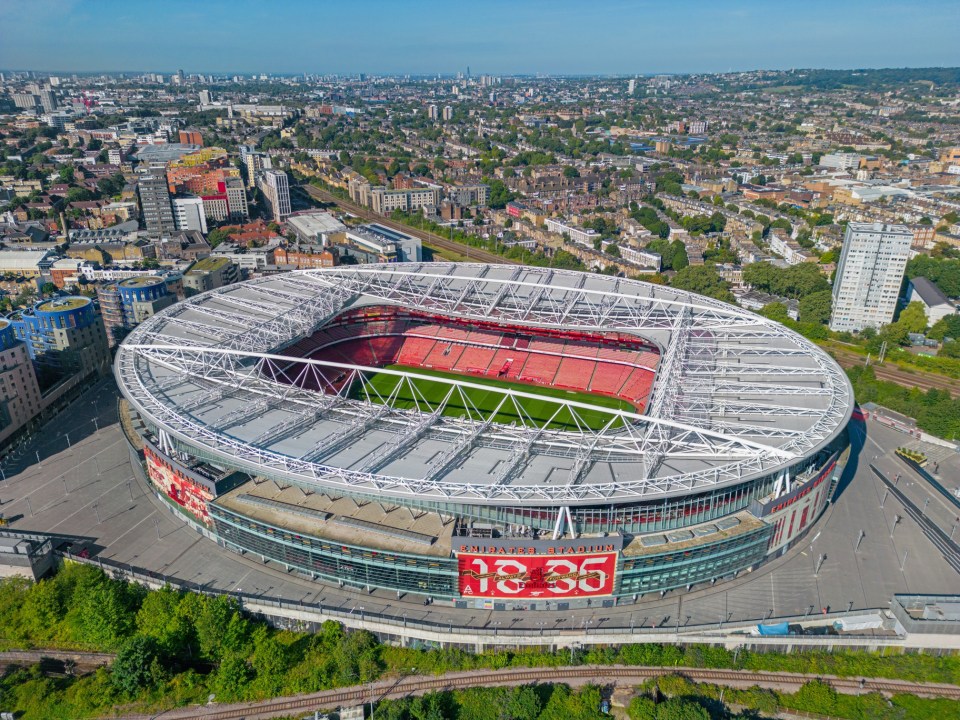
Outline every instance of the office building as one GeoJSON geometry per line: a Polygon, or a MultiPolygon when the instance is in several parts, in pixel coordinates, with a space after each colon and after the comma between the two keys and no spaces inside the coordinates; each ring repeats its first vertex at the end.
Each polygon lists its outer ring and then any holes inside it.
{"type": "Polygon", "coordinates": [[[913,235],[908,227],[901,225],[890,225],[878,223],[850,223],[846,231],[833,289],[833,307],[829,326],[831,330],[856,332],[868,327],[878,328],[892,321],[896,307],[913,235]]]}
{"type": "Polygon", "coordinates": [[[273,219],[278,222],[284,221],[291,213],[291,206],[288,177],[283,170],[264,170],[260,177],[259,187],[272,210],[273,219]]]}
{"type": "Polygon", "coordinates": [[[173,205],[174,217],[177,230],[197,230],[205,234],[208,232],[203,199],[198,197],[179,197],[172,200],[173,205]]]}
{"type": "Polygon", "coordinates": [[[175,232],[176,226],[167,181],[163,175],[148,175],[141,178],[138,182],[138,188],[144,224],[148,232],[155,235],[161,235],[175,232]]]}

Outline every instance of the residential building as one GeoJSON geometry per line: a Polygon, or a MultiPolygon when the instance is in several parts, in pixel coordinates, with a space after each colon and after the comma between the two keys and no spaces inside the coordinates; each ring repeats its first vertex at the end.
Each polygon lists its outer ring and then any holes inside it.
{"type": "Polygon", "coordinates": [[[211,256],[194,263],[183,276],[183,284],[185,292],[188,296],[193,295],[237,282],[239,278],[238,267],[226,257],[215,257],[211,256]]]}
{"type": "Polygon", "coordinates": [[[178,133],[179,139],[179,143],[184,144],[194,144],[202,147],[204,143],[202,135],[199,131],[194,131],[180,130],[178,133]]]}
{"type": "Polygon", "coordinates": [[[554,218],[548,218],[545,222],[546,231],[556,233],[561,235],[566,234],[570,240],[578,244],[593,247],[594,240],[602,238],[596,230],[583,228],[572,224],[565,220],[554,218]]]}
{"type": "Polygon", "coordinates": [[[244,184],[239,177],[226,177],[223,182],[223,191],[226,196],[228,209],[228,217],[231,222],[246,222],[249,218],[249,211],[244,184]]]}
{"type": "Polygon", "coordinates": [[[271,208],[274,220],[278,222],[284,222],[291,213],[291,206],[288,177],[283,170],[264,170],[260,177],[258,185],[260,189],[271,208]]]}
{"type": "MultiPolygon", "coordinates": [[[[428,118],[431,120],[438,120],[438,107],[434,104],[428,105],[427,112],[428,118]]],[[[19,104],[18,107],[22,107],[19,104]]]]}
{"type": "Polygon", "coordinates": [[[208,232],[203,199],[198,197],[177,197],[172,200],[176,230],[196,230],[205,234],[208,232]]]}
{"type": "Polygon", "coordinates": [[[861,155],[857,153],[833,153],[824,155],[820,158],[819,165],[821,166],[846,171],[850,171],[859,167],[860,163],[861,155]]]}
{"type": "Polygon", "coordinates": [[[176,231],[176,223],[173,212],[167,180],[163,175],[148,175],[140,178],[138,182],[138,190],[144,224],[149,233],[155,235],[169,234],[176,231]]]}
{"type": "Polygon", "coordinates": [[[15,93],[12,97],[14,103],[17,108],[28,110],[35,110],[39,102],[39,96],[29,93],[15,93]]]}
{"type": "Polygon", "coordinates": [[[90,298],[79,296],[66,296],[40,302],[31,308],[15,313],[11,318],[15,334],[26,344],[29,355],[37,367],[52,370],[62,375],[70,374],[80,378],[108,370],[110,365],[110,354],[103,322],[90,298]]]}
{"type": "Polygon", "coordinates": [[[256,187],[258,175],[265,170],[272,168],[270,157],[262,153],[248,152],[241,157],[245,165],[247,174],[247,187],[252,188],[256,187]]]}
{"type": "Polygon", "coordinates": [[[771,232],[768,239],[768,243],[771,251],[779,255],[790,265],[795,265],[805,262],[816,262],[818,258],[815,254],[799,245],[798,243],[787,236],[776,232],[771,232]]]}
{"type": "Polygon", "coordinates": [[[301,246],[297,248],[287,247],[277,248],[274,253],[274,260],[277,266],[295,269],[305,269],[334,267],[339,263],[337,254],[320,246],[301,246]]]}
{"type": "Polygon", "coordinates": [[[96,287],[104,325],[111,345],[121,340],[125,332],[177,301],[176,296],[172,293],[165,277],[154,275],[140,275],[96,287]]]}
{"type": "Polygon", "coordinates": [[[907,302],[919,302],[923,305],[928,321],[928,326],[931,326],[941,319],[957,312],[957,308],[935,284],[925,277],[916,277],[908,282],[906,297],[907,302]]]}
{"type": "Polygon", "coordinates": [[[867,327],[877,328],[892,321],[913,238],[913,232],[905,226],[879,223],[850,223],[846,231],[833,289],[833,305],[829,329],[836,331],[860,331],[867,327]]]}
{"type": "Polygon", "coordinates": [[[45,113],[53,113],[58,108],[58,104],[55,92],[52,90],[42,90],[40,93],[40,103],[45,113]]]}
{"type": "Polygon", "coordinates": [[[442,113],[442,117],[443,121],[450,121],[453,116],[453,107],[448,105],[443,108],[442,113]]]}
{"type": "Polygon", "coordinates": [[[16,337],[13,326],[8,320],[0,318],[0,445],[26,425],[41,412],[41,394],[26,344],[16,337]]]}

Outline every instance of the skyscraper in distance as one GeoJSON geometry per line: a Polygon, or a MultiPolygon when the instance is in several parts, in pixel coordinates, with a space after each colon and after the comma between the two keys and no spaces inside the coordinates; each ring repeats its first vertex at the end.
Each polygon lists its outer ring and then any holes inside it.
{"type": "Polygon", "coordinates": [[[145,226],[149,233],[157,235],[172,233],[177,229],[166,176],[162,175],[147,175],[140,178],[138,182],[138,191],[140,198],[141,209],[145,226]]]}
{"type": "Polygon", "coordinates": [[[291,213],[291,205],[288,179],[286,173],[281,170],[270,169],[261,172],[259,186],[264,196],[271,207],[273,218],[276,222],[283,222],[291,213]]]}

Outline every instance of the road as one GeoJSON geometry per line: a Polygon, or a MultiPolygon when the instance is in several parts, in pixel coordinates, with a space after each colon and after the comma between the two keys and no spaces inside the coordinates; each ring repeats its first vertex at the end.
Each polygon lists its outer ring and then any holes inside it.
{"type": "Polygon", "coordinates": [[[418,238],[429,245],[440,250],[445,250],[456,253],[471,260],[484,263],[505,264],[519,264],[515,261],[510,260],[491,252],[453,241],[431,232],[411,227],[392,220],[354,203],[336,196],[329,192],[312,185],[300,185],[315,200],[335,203],[342,209],[366,221],[375,222],[418,238]]]}
{"type": "MultiPolygon", "coordinates": [[[[697,682],[740,688],[756,686],[794,693],[804,683],[817,679],[825,680],[841,693],[879,692],[887,696],[903,693],[960,700],[960,687],[946,684],[923,684],[910,681],[875,678],[847,678],[776,672],[754,672],[735,670],[617,666],[576,666],[530,669],[480,670],[450,673],[430,677],[406,675],[373,683],[299,696],[278,698],[257,702],[184,708],[149,717],[159,720],[184,720],[191,718],[206,720],[251,720],[266,719],[346,706],[353,706],[432,692],[463,688],[516,686],[540,683],[562,683],[575,686],[589,684],[605,686],[636,686],[651,678],[677,673],[697,682]]],[[[126,720],[148,720],[146,715],[125,716],[126,720]]]]}

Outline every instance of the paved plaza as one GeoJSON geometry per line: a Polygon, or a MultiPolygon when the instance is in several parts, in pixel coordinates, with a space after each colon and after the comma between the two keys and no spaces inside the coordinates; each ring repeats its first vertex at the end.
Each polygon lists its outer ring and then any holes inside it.
{"type": "MultiPolygon", "coordinates": [[[[784,556],[734,580],[685,592],[672,592],[609,608],[589,608],[564,612],[456,610],[438,602],[427,608],[421,596],[342,589],[287,573],[281,566],[228,552],[194,530],[145,484],[131,466],[128,446],[118,421],[116,387],[107,379],[75,403],[2,464],[4,480],[0,484],[0,511],[13,520],[12,528],[90,538],[103,558],[139,567],[219,591],[231,591],[294,602],[317,603],[368,616],[374,614],[469,627],[525,628],[549,632],[553,628],[671,627],[747,621],[870,608],[887,608],[894,593],[960,594],[960,578],[869,468],[871,463],[890,476],[902,474],[897,486],[947,534],[958,521],[954,507],[891,453],[909,439],[893,429],[871,422],[852,425],[853,452],[835,499],[803,543],[784,556]]],[[[960,456],[947,450],[939,463],[939,479],[951,488],[960,480],[960,456]]]]}

